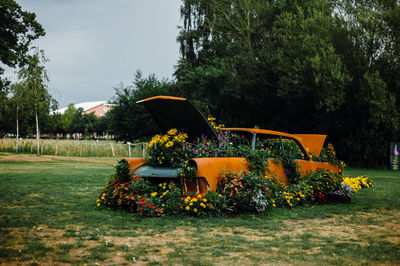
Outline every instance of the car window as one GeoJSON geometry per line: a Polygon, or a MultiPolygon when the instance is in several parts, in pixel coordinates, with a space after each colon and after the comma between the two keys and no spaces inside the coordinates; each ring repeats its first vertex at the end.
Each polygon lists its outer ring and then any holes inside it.
{"type": "Polygon", "coordinates": [[[263,135],[258,134],[257,136],[256,145],[256,149],[264,149],[268,150],[271,154],[272,155],[277,152],[280,151],[284,150],[284,151],[289,153],[296,159],[304,159],[305,157],[304,152],[296,141],[292,139],[283,137],[279,138],[279,136],[263,135]]]}

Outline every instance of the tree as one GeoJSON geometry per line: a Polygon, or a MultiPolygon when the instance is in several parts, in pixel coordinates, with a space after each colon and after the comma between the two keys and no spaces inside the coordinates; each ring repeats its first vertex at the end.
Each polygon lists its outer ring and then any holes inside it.
{"type": "MultiPolygon", "coordinates": [[[[18,65],[22,65],[28,62],[27,54],[29,50],[30,45],[33,40],[45,35],[44,29],[42,27],[36,20],[36,14],[24,11],[23,11],[19,5],[13,0],[0,0],[0,59],[2,63],[10,67],[14,67],[18,65]]],[[[0,67],[0,75],[4,74],[4,69],[0,67]]],[[[4,88],[4,83],[0,83],[0,88],[4,88]]]]}
{"type": "Polygon", "coordinates": [[[21,83],[17,83],[12,85],[11,89],[13,93],[12,101],[14,106],[15,106],[15,111],[16,131],[16,153],[18,153],[19,144],[20,132],[20,105],[24,98],[24,92],[23,87],[21,83]]]}
{"type": "Polygon", "coordinates": [[[33,54],[28,56],[28,63],[18,71],[18,77],[21,81],[21,85],[24,91],[26,98],[24,98],[24,103],[31,111],[35,118],[37,145],[37,153],[40,154],[40,129],[39,122],[48,119],[51,110],[55,110],[57,107],[57,103],[47,91],[47,84],[49,80],[44,65],[47,60],[44,55],[44,51],[36,48],[33,52],[33,54]]]}
{"type": "Polygon", "coordinates": [[[61,119],[62,123],[63,132],[72,133],[74,133],[72,129],[73,127],[73,123],[72,125],[75,116],[77,115],[77,109],[75,108],[73,103],[70,103],[68,106],[66,111],[61,115],[61,119]]]}
{"type": "Polygon", "coordinates": [[[147,78],[143,78],[141,72],[139,71],[135,75],[135,80],[131,86],[124,86],[123,84],[118,88],[115,89],[116,95],[114,99],[116,106],[107,113],[111,122],[110,127],[117,140],[130,141],[132,142],[140,138],[148,137],[159,131],[158,128],[149,113],[144,108],[142,105],[137,105],[136,102],[145,98],[160,95],[173,95],[172,86],[172,82],[165,80],[157,80],[154,75],[151,75],[147,78]]]}
{"type": "Polygon", "coordinates": [[[331,137],[330,141],[338,146],[339,155],[353,165],[373,167],[384,165],[388,161],[387,144],[390,139],[400,138],[400,78],[398,74],[400,69],[400,5],[398,1],[361,0],[262,1],[244,0],[185,0],[181,9],[183,26],[177,39],[181,45],[181,57],[175,73],[177,93],[182,96],[205,102],[211,113],[223,120],[226,125],[250,127],[257,126],[291,132],[325,133],[331,137]]]}
{"type": "MultiPolygon", "coordinates": [[[[40,24],[36,20],[36,15],[22,10],[20,6],[13,0],[0,0],[0,62],[9,67],[23,66],[27,61],[27,55],[31,42],[36,39],[45,34],[44,30],[40,24]]],[[[11,112],[9,105],[10,105],[8,94],[9,94],[9,82],[3,76],[4,72],[4,68],[0,65],[0,137],[10,130],[10,123],[9,119],[11,112]]]]}

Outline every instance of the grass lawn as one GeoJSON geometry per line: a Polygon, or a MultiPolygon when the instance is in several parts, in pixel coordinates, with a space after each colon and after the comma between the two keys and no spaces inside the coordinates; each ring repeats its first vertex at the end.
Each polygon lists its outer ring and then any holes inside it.
{"type": "Polygon", "coordinates": [[[349,204],[331,204],[301,207],[291,210],[283,208],[274,209],[263,215],[241,215],[234,217],[207,219],[181,217],[143,218],[135,214],[95,207],[98,193],[105,184],[105,178],[111,174],[116,160],[104,158],[77,158],[25,155],[16,155],[9,153],[0,153],[0,263],[10,264],[130,264],[136,262],[140,264],[194,264],[198,265],[221,264],[352,264],[379,264],[400,265],[400,172],[377,170],[353,169],[345,171],[345,176],[357,176],[366,174],[373,180],[375,188],[360,190],[349,204]]]}

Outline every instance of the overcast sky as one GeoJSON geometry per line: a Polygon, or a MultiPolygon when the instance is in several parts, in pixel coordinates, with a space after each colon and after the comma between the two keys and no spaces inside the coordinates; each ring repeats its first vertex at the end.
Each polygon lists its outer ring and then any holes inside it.
{"type": "Polygon", "coordinates": [[[179,31],[177,27],[180,23],[180,16],[179,12],[180,0],[16,0],[24,10],[37,14],[37,20],[45,29],[46,35],[37,40],[34,44],[45,50],[45,54],[50,61],[46,65],[50,79],[49,90],[55,99],[59,102],[60,108],[72,103],[91,101],[110,100],[114,95],[114,88],[122,82],[126,85],[131,83],[137,70],[141,70],[145,76],[154,73],[158,79],[165,78],[172,79],[172,75],[179,56],[179,44],[175,41],[179,31]]]}

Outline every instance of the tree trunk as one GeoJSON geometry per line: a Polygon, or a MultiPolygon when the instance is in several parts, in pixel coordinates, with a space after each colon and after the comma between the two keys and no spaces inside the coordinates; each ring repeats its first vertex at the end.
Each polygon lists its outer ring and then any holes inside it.
{"type": "Polygon", "coordinates": [[[17,104],[16,117],[16,153],[18,153],[19,145],[19,107],[17,104]]]}
{"type": "Polygon", "coordinates": [[[40,155],[40,134],[39,127],[38,116],[37,107],[35,107],[35,111],[36,127],[36,132],[37,148],[37,155],[40,155]]]}

